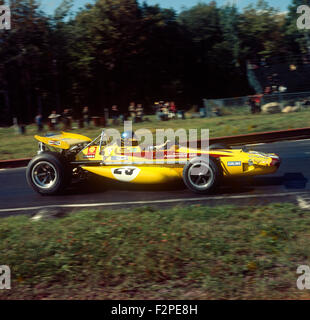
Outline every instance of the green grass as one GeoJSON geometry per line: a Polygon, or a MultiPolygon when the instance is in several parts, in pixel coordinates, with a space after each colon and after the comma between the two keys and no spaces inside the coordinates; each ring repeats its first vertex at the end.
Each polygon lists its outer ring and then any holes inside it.
{"type": "MultiPolygon", "coordinates": [[[[175,129],[179,128],[190,129],[199,129],[206,128],[210,130],[210,137],[216,137],[243,134],[273,130],[289,129],[293,128],[306,127],[310,127],[310,110],[304,110],[296,113],[286,114],[275,114],[271,115],[265,114],[256,115],[248,114],[247,110],[243,113],[218,117],[202,119],[198,118],[182,120],[159,121],[153,116],[148,116],[150,121],[145,122],[134,125],[134,129],[144,128],[149,129],[153,132],[157,129],[163,128],[164,129],[171,128],[175,129]]],[[[13,128],[0,128],[0,159],[12,159],[28,157],[32,157],[36,152],[37,148],[37,144],[33,137],[36,132],[36,127],[33,125],[27,127],[27,134],[23,136],[16,134],[13,128]]],[[[94,138],[100,133],[100,129],[93,127],[89,129],[74,129],[73,132],[82,134],[94,138]]],[[[122,125],[115,128],[122,130],[122,125]]]]}
{"type": "Polygon", "coordinates": [[[0,299],[191,299],[305,299],[310,297],[309,292],[296,290],[296,266],[310,263],[309,237],[310,233],[310,212],[302,210],[292,204],[275,204],[261,207],[245,207],[221,206],[212,208],[198,205],[187,207],[182,206],[163,210],[157,210],[147,207],[130,210],[84,210],[60,219],[31,221],[26,215],[0,219],[0,263],[11,266],[12,276],[12,290],[0,291],[0,299]]]}

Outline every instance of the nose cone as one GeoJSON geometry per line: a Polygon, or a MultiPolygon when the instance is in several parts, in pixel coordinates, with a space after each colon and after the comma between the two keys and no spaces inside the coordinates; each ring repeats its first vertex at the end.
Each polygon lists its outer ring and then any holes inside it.
{"type": "Polygon", "coordinates": [[[279,168],[279,167],[281,163],[280,157],[278,156],[272,156],[272,161],[270,165],[279,168]]]}

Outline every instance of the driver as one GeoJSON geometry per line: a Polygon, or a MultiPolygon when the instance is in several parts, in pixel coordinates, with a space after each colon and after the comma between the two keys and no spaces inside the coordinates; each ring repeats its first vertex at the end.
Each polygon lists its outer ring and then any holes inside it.
{"type": "Polygon", "coordinates": [[[122,147],[129,146],[138,146],[139,144],[139,143],[136,136],[134,132],[130,131],[124,131],[121,135],[121,139],[120,144],[122,147]]]}
{"type": "MultiPolygon", "coordinates": [[[[134,132],[130,131],[125,131],[121,134],[121,138],[120,145],[121,147],[130,146],[139,146],[139,141],[138,143],[137,137],[134,132]]],[[[170,141],[168,139],[166,142],[160,145],[154,146],[146,146],[140,145],[141,149],[143,149],[147,151],[158,150],[164,149],[170,141]]]]}

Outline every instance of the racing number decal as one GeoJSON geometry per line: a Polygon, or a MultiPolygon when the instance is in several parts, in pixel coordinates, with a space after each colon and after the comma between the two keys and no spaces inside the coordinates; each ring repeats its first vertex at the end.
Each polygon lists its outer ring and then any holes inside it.
{"type": "Polygon", "coordinates": [[[119,168],[115,168],[111,169],[113,175],[117,180],[122,181],[128,182],[133,180],[136,178],[140,171],[140,169],[136,167],[123,167],[119,168]]]}
{"type": "MultiPolygon", "coordinates": [[[[130,176],[134,173],[135,169],[134,168],[132,169],[125,169],[124,173],[126,173],[124,174],[130,176]]],[[[123,170],[119,169],[115,169],[114,172],[114,174],[122,175],[123,174],[123,170]]]]}

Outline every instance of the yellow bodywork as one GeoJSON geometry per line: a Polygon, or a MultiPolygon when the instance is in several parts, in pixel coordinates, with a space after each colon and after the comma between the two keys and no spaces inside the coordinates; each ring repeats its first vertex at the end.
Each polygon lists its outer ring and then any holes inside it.
{"type": "Polygon", "coordinates": [[[175,145],[166,150],[159,150],[154,159],[153,152],[148,149],[143,149],[138,146],[122,147],[116,144],[109,144],[102,146],[90,144],[91,139],[81,135],[62,132],[61,134],[48,137],[34,136],[39,141],[49,146],[66,150],[75,145],[83,143],[87,146],[75,156],[75,164],[92,173],[111,179],[127,182],[148,184],[168,182],[173,180],[182,178],[183,169],[186,163],[193,158],[206,155],[218,162],[225,177],[258,175],[274,173],[278,168],[280,161],[278,157],[274,154],[265,154],[252,151],[246,152],[241,149],[199,150],[175,145]]]}
{"type": "Polygon", "coordinates": [[[274,155],[266,155],[255,153],[251,154],[240,149],[221,150],[207,151],[195,150],[183,147],[178,148],[174,146],[166,151],[168,156],[156,159],[142,158],[142,150],[138,147],[120,147],[116,145],[111,146],[105,146],[100,153],[99,146],[91,146],[82,151],[77,157],[77,161],[85,161],[91,164],[97,161],[101,165],[83,165],[82,168],[93,173],[115,180],[146,184],[166,182],[176,179],[182,178],[183,167],[192,158],[202,155],[207,155],[218,160],[222,169],[223,175],[227,177],[234,176],[247,176],[273,173],[278,169],[272,163],[274,155]],[[169,153],[173,154],[169,159],[169,153]],[[130,169],[134,169],[132,174],[130,169]],[[128,174],[126,176],[126,170],[128,170],[128,174]]]}
{"type": "Polygon", "coordinates": [[[83,166],[83,170],[84,169],[88,171],[110,179],[117,180],[125,182],[132,182],[140,184],[150,184],[168,182],[181,178],[182,176],[183,167],[173,168],[173,167],[149,166],[141,166],[127,165],[125,166],[83,166]]]}
{"type": "Polygon", "coordinates": [[[71,148],[72,146],[83,143],[92,141],[91,139],[85,136],[77,134],[62,132],[61,133],[62,134],[47,137],[43,137],[41,136],[35,135],[35,139],[49,146],[57,148],[66,150],[71,148]]]}

